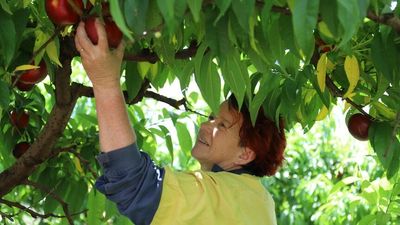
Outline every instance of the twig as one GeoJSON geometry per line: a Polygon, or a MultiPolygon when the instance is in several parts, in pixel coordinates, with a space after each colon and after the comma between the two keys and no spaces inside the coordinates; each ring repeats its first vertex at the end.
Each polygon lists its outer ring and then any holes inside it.
{"type": "Polygon", "coordinates": [[[360,112],[366,116],[373,120],[374,118],[371,116],[365,111],[364,111],[362,106],[354,102],[349,98],[343,98],[344,95],[342,90],[341,90],[336,86],[331,78],[327,75],[326,78],[326,82],[325,82],[328,88],[335,97],[340,97],[343,99],[355,108],[360,112]]]}
{"type": "MultiPolygon", "coordinates": [[[[64,218],[67,216],[57,215],[52,213],[42,214],[35,211],[17,202],[14,202],[3,199],[0,199],[0,203],[7,205],[7,206],[17,208],[23,211],[28,213],[34,218],[47,218],[51,217],[58,218],[64,218]]],[[[3,217],[7,217],[9,219],[13,221],[11,218],[17,214],[9,215],[0,212],[3,217]]],[[[73,216],[83,213],[87,211],[87,209],[86,209],[81,212],[78,212],[76,213],[70,215],[73,216]]],[[[69,223],[72,224],[74,223],[69,223]]]]}
{"type": "Polygon", "coordinates": [[[86,169],[88,169],[94,178],[97,179],[98,177],[97,173],[94,170],[90,165],[90,162],[82,157],[81,154],[76,151],[77,150],[70,148],[72,149],[67,150],[67,152],[71,153],[76,157],[80,160],[79,161],[85,165],[86,169]]]}
{"type": "MultiPolygon", "coordinates": [[[[145,62],[146,61],[154,64],[155,63],[160,60],[158,56],[154,52],[150,52],[150,50],[148,49],[143,49],[141,53],[137,54],[126,55],[124,56],[124,60],[131,61],[145,62]]],[[[192,41],[189,47],[185,49],[183,49],[175,53],[175,58],[178,59],[187,59],[191,57],[195,56],[198,47],[196,41],[192,41]]]]}
{"type": "MultiPolygon", "coordinates": [[[[14,216],[18,214],[11,214],[11,215],[4,213],[0,211],[0,218],[4,218],[10,220],[12,222],[14,222],[13,217],[14,216]]],[[[6,221],[4,220],[5,225],[6,223],[6,221]]]]}
{"type": "Polygon", "coordinates": [[[39,183],[34,182],[27,179],[28,180],[23,181],[22,184],[28,185],[40,190],[43,192],[48,194],[54,199],[60,203],[63,209],[65,216],[70,224],[73,225],[72,215],[69,212],[68,205],[61,197],[57,195],[51,190],[47,187],[39,183]]]}
{"type": "Polygon", "coordinates": [[[170,98],[167,97],[156,93],[151,91],[146,91],[144,94],[145,97],[152,98],[158,101],[164,102],[165,103],[177,109],[186,102],[186,99],[184,98],[180,99],[182,100],[177,100],[170,98]]]}

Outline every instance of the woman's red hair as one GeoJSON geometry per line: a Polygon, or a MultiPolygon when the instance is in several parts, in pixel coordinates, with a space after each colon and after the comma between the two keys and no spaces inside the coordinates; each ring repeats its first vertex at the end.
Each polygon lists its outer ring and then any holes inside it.
{"type": "MultiPolygon", "coordinates": [[[[242,124],[239,133],[240,141],[240,145],[249,148],[255,152],[256,156],[254,160],[248,164],[244,166],[244,168],[251,171],[254,175],[262,177],[266,175],[271,176],[275,174],[280,166],[281,166],[284,159],[284,150],[286,147],[286,140],[284,130],[284,122],[280,117],[279,128],[277,127],[275,122],[266,116],[262,107],[260,108],[254,127],[252,124],[249,111],[245,103],[243,104],[240,110],[242,117],[242,124]]],[[[233,95],[231,95],[228,100],[229,106],[239,112],[237,101],[233,95]]]]}

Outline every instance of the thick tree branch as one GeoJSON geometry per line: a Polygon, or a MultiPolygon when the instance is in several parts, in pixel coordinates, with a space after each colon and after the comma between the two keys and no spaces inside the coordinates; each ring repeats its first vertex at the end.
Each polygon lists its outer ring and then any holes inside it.
{"type": "Polygon", "coordinates": [[[75,105],[77,98],[79,97],[76,86],[64,85],[69,82],[69,75],[71,74],[70,59],[65,58],[63,61],[63,68],[56,71],[57,76],[55,76],[56,82],[56,93],[69,96],[59,98],[51,111],[47,122],[38,136],[27,152],[20,157],[12,166],[0,173],[0,197],[4,196],[12,190],[16,186],[20,184],[29,177],[30,174],[34,171],[36,166],[46,160],[51,156],[51,152],[54,145],[63,132],[68,122],[75,105]]]}

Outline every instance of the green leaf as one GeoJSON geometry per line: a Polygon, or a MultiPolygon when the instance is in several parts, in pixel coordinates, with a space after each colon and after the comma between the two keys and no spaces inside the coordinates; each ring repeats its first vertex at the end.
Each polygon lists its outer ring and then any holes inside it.
{"type": "Polygon", "coordinates": [[[0,4],[3,10],[8,13],[8,14],[13,15],[13,12],[11,10],[9,5],[8,5],[6,0],[0,0],[0,4]]]}
{"type": "Polygon", "coordinates": [[[147,16],[148,9],[149,5],[149,1],[135,0],[130,0],[128,1],[124,1],[124,13],[127,25],[135,34],[135,35],[140,36],[142,35],[146,28],[146,21],[144,18],[148,17],[147,16]]]}
{"type": "MultiPolygon", "coordinates": [[[[60,179],[56,179],[57,184],[53,186],[49,185],[46,185],[46,187],[54,191],[52,192],[62,199],[64,199],[67,193],[70,189],[71,188],[70,185],[69,180],[64,178],[60,182],[60,179]]],[[[47,196],[44,205],[44,211],[47,213],[51,213],[55,211],[59,206],[60,208],[60,203],[57,201],[47,193],[42,193],[47,196]]]]}
{"type": "Polygon", "coordinates": [[[193,68],[195,69],[194,72],[196,73],[200,73],[200,70],[203,58],[206,51],[208,47],[208,45],[204,44],[204,42],[200,44],[196,53],[194,60],[195,67],[193,68]]]}
{"type": "Polygon", "coordinates": [[[189,7],[190,10],[193,16],[195,22],[199,22],[200,17],[200,13],[202,5],[202,0],[187,0],[186,2],[189,7]]]}
{"type": "Polygon", "coordinates": [[[337,1],[327,0],[321,0],[320,5],[320,11],[322,19],[327,25],[328,28],[335,38],[336,37],[338,36],[339,28],[340,24],[338,24],[337,11],[338,11],[337,6],[337,1]]]}
{"type": "Polygon", "coordinates": [[[393,136],[393,127],[387,122],[374,122],[369,129],[369,138],[371,145],[377,156],[379,160],[387,172],[388,180],[398,171],[399,167],[400,154],[399,149],[400,149],[400,145],[399,141],[396,136],[393,136]]]}
{"type": "Polygon", "coordinates": [[[350,41],[352,36],[356,33],[361,22],[363,18],[360,18],[360,10],[358,4],[358,0],[337,0],[338,5],[338,18],[340,22],[342,31],[341,37],[341,41],[338,47],[341,47],[345,45],[349,41],[350,41]]]}
{"type": "Polygon", "coordinates": [[[172,65],[174,63],[175,59],[175,51],[174,46],[169,39],[168,36],[163,36],[160,38],[156,40],[154,47],[156,49],[154,49],[157,54],[162,62],[168,65],[172,65]]]}
{"type": "Polygon", "coordinates": [[[191,76],[193,74],[194,70],[194,61],[192,60],[188,61],[185,61],[185,65],[184,66],[181,70],[176,72],[176,75],[179,79],[181,90],[182,90],[186,89],[189,85],[191,76]]]}
{"type": "MultiPolygon", "coordinates": [[[[92,189],[89,194],[88,200],[88,204],[87,221],[88,225],[95,225],[102,224],[104,223],[102,219],[103,217],[103,212],[105,211],[105,207],[106,199],[104,195],[96,190],[97,189],[93,188],[92,189]]],[[[108,202],[108,204],[112,204],[114,203],[108,202]]]]}
{"type": "Polygon", "coordinates": [[[180,122],[176,122],[175,125],[177,133],[179,143],[182,151],[186,152],[190,152],[193,146],[192,145],[192,140],[189,132],[186,125],[180,122]]]}
{"type": "Polygon", "coordinates": [[[64,200],[68,203],[69,209],[69,211],[71,214],[80,212],[81,211],[86,207],[86,204],[84,204],[87,199],[88,191],[88,187],[86,181],[83,179],[76,180],[70,179],[68,179],[70,187],[68,192],[64,200]]]}
{"type": "MultiPolygon", "coordinates": [[[[266,37],[268,43],[266,47],[267,47],[266,50],[270,50],[271,58],[272,62],[279,60],[284,56],[285,51],[285,47],[283,42],[283,38],[281,35],[281,29],[279,21],[281,15],[274,15],[274,17],[270,19],[268,23],[264,23],[263,26],[263,32],[266,37]]],[[[264,17],[268,17],[265,14],[264,17]]]]}
{"type": "Polygon", "coordinates": [[[9,107],[10,101],[10,92],[9,85],[2,80],[0,80],[0,94],[1,98],[0,99],[0,112],[1,110],[2,109],[7,109],[9,107]]]}
{"type": "Polygon", "coordinates": [[[215,19],[214,24],[216,24],[221,17],[225,15],[226,12],[231,4],[231,1],[233,0],[216,0],[215,2],[220,11],[220,12],[217,18],[215,19]]]}
{"type": "Polygon", "coordinates": [[[110,5],[110,11],[113,18],[113,19],[119,28],[124,34],[127,37],[131,40],[133,40],[133,36],[132,36],[131,32],[127,26],[118,1],[109,1],[110,5]]]}
{"type": "Polygon", "coordinates": [[[255,0],[234,0],[231,2],[233,11],[234,12],[239,23],[243,30],[247,32],[250,32],[249,26],[250,24],[250,19],[252,16],[254,12],[255,2],[255,0]]]}
{"type": "Polygon", "coordinates": [[[255,124],[259,110],[261,106],[264,102],[268,94],[273,90],[278,88],[280,84],[280,80],[281,80],[279,76],[274,76],[274,74],[270,73],[266,73],[265,75],[264,73],[260,81],[260,86],[258,91],[254,98],[252,100],[250,104],[249,109],[251,120],[253,125],[255,124]]]}
{"type": "Polygon", "coordinates": [[[28,9],[21,9],[19,10],[14,12],[12,18],[14,22],[16,34],[16,40],[15,40],[17,48],[19,48],[20,43],[23,38],[25,37],[24,32],[27,32],[26,27],[28,20],[29,20],[30,12],[28,9]]]}
{"type": "Polygon", "coordinates": [[[400,71],[399,70],[398,66],[400,62],[399,55],[396,49],[397,49],[396,45],[394,42],[394,34],[390,33],[386,38],[382,32],[378,32],[374,34],[374,38],[371,45],[371,54],[372,60],[378,72],[384,76],[389,82],[394,83],[398,83],[400,79],[398,75],[400,71]]]}
{"type": "Polygon", "coordinates": [[[161,0],[157,0],[158,7],[162,15],[163,16],[168,30],[172,33],[175,29],[176,24],[175,23],[174,12],[174,8],[175,0],[167,0],[169,1],[161,0]]]}
{"type": "Polygon", "coordinates": [[[14,56],[14,55],[16,48],[16,32],[15,28],[14,23],[10,15],[5,12],[1,10],[0,11],[0,50],[1,54],[0,55],[3,59],[6,70],[14,56]]]}
{"type": "Polygon", "coordinates": [[[156,30],[156,28],[160,26],[163,22],[163,19],[161,14],[158,8],[156,0],[150,0],[149,3],[147,15],[146,20],[146,27],[148,31],[152,30],[156,30]]]}
{"type": "Polygon", "coordinates": [[[212,56],[210,52],[207,52],[203,59],[201,63],[201,67],[199,71],[195,71],[195,79],[203,97],[214,113],[217,113],[219,110],[220,101],[221,85],[220,77],[218,73],[216,65],[212,62],[212,56]]]}
{"type": "Polygon", "coordinates": [[[239,108],[241,108],[245,95],[246,89],[251,89],[250,80],[247,74],[242,75],[241,63],[238,53],[234,51],[229,54],[225,55],[221,60],[222,62],[221,69],[224,80],[231,90],[237,99],[239,108]],[[245,78],[247,75],[247,79],[245,78]]]}
{"type": "Polygon", "coordinates": [[[128,94],[128,100],[130,101],[134,99],[137,95],[139,92],[142,85],[143,81],[142,77],[141,77],[137,68],[137,64],[136,62],[128,61],[126,66],[125,81],[126,86],[128,94]]]}
{"type": "Polygon", "coordinates": [[[163,125],[158,126],[160,127],[160,128],[163,132],[165,136],[164,136],[166,143],[167,148],[169,152],[171,159],[171,165],[172,165],[174,160],[174,156],[173,145],[171,135],[169,130],[163,125]]]}
{"type": "Polygon", "coordinates": [[[302,56],[305,61],[309,61],[314,51],[314,30],[316,26],[317,22],[319,7],[319,0],[304,0],[300,1],[294,1],[293,15],[292,20],[293,18],[294,34],[298,44],[301,50],[302,56]]]}

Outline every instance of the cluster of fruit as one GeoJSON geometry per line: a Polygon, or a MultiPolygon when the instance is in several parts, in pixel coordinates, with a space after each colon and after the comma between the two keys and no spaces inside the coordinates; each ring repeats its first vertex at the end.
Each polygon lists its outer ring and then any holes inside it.
{"type": "MultiPolygon", "coordinates": [[[[68,0],[46,0],[45,4],[46,10],[48,16],[52,22],[58,25],[72,25],[76,24],[82,19],[85,23],[85,29],[89,37],[93,44],[97,44],[98,40],[97,29],[96,31],[95,22],[96,18],[100,18],[95,14],[91,15],[84,19],[79,14],[79,12],[90,12],[94,6],[88,0],[85,8],[82,0],[74,0],[74,6],[70,5],[68,0]]],[[[109,45],[112,48],[116,48],[122,40],[122,33],[117,26],[113,20],[111,16],[110,9],[108,2],[103,2],[101,5],[103,19],[109,45]]]]}

